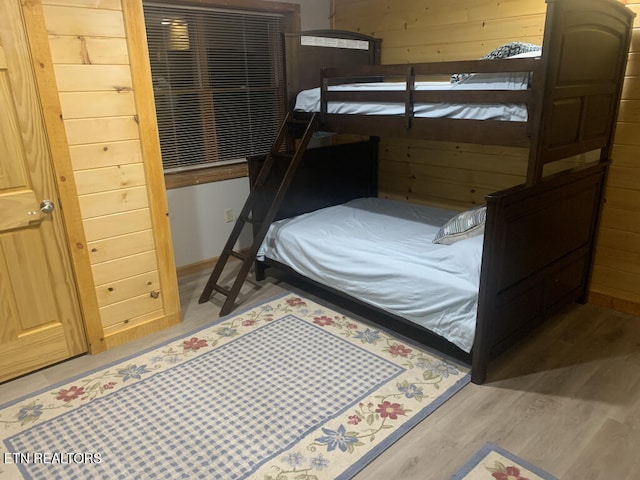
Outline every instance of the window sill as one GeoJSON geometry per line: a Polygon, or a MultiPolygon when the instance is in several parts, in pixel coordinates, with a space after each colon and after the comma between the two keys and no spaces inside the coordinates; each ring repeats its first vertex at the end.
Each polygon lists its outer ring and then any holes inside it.
{"type": "Polygon", "coordinates": [[[164,175],[165,179],[166,188],[170,189],[208,183],[244,177],[248,176],[248,167],[246,162],[241,163],[222,165],[195,170],[172,173],[167,173],[164,175]]]}

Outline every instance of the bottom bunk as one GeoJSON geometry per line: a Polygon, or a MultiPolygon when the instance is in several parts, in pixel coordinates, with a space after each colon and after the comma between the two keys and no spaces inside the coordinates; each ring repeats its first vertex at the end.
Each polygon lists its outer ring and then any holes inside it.
{"type": "MultiPolygon", "coordinates": [[[[340,305],[419,342],[471,363],[474,384],[486,381],[489,361],[524,337],[538,324],[569,302],[585,300],[607,165],[602,163],[556,174],[533,186],[523,185],[489,195],[486,200],[486,222],[477,226],[471,237],[445,245],[432,243],[438,232],[457,212],[376,198],[376,142],[350,144],[309,150],[282,206],[279,214],[260,250],[256,273],[260,279],[268,266],[303,279],[306,284],[333,294],[340,305]]],[[[260,159],[252,159],[249,164],[250,178],[260,169],[260,159]]]]}
{"type": "Polygon", "coordinates": [[[443,337],[467,353],[471,351],[475,330],[482,252],[482,236],[478,235],[447,245],[433,242],[439,230],[457,212],[377,198],[365,197],[276,222],[272,225],[257,255],[257,260],[262,262],[266,258],[287,266],[304,277],[356,298],[385,312],[406,319],[443,337]]]}

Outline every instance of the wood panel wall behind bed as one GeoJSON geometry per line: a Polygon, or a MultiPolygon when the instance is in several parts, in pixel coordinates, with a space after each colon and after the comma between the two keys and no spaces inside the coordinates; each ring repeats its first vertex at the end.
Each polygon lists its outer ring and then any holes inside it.
{"type": "MultiPolygon", "coordinates": [[[[364,0],[333,0],[332,26],[337,29],[355,31],[382,38],[381,63],[431,62],[478,58],[501,44],[513,40],[541,44],[544,27],[546,5],[544,0],[506,0],[499,2],[487,2],[476,0],[458,0],[454,2],[397,0],[393,2],[368,2],[364,0]]],[[[591,286],[590,300],[629,312],[640,315],[640,192],[640,81],[640,52],[636,39],[640,33],[637,16],[629,59],[607,189],[591,286]]],[[[379,151],[380,195],[419,203],[428,202],[460,209],[484,203],[485,194],[522,183],[526,175],[527,149],[514,147],[501,147],[444,142],[382,138],[379,151]]],[[[547,166],[549,172],[585,162],[585,155],[566,161],[547,166]]],[[[640,14],[640,1],[631,0],[624,2],[633,11],[640,14]]]]}

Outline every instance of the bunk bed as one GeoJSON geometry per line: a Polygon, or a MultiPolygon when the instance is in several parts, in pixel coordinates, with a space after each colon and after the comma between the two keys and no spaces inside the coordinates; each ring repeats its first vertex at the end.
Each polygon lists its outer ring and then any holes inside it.
{"type": "MultiPolygon", "coordinates": [[[[255,275],[263,279],[266,268],[274,268],[349,301],[373,319],[419,341],[471,363],[473,383],[485,382],[490,361],[567,303],[586,300],[596,236],[630,42],[634,13],[615,0],[548,0],[541,53],[515,58],[380,66],[380,40],[356,33],[331,30],[286,34],[284,42],[289,105],[315,105],[316,112],[296,111],[297,120],[319,115],[318,131],[369,135],[371,140],[308,150],[276,214],[263,246],[277,242],[285,223],[296,223],[309,216],[322,216],[325,209],[344,208],[369,209],[356,199],[377,196],[377,136],[403,137],[482,144],[528,146],[529,156],[525,183],[487,196],[483,235],[463,240],[474,244],[473,252],[463,255],[480,259],[470,267],[477,270],[475,323],[469,348],[464,348],[444,336],[386,308],[348,294],[332,279],[310,278],[294,266],[273,258],[261,247],[255,275]],[[505,105],[518,111],[514,117],[452,118],[446,114],[420,114],[431,105],[450,104],[473,108],[505,105]],[[596,162],[547,176],[543,175],[545,164],[598,150],[596,162]],[[466,88],[424,88],[422,81],[426,76],[440,81],[459,74],[482,80],[466,88]],[[508,78],[515,87],[476,86],[495,75],[508,78]],[[362,113],[361,106],[368,103],[395,107],[394,114],[379,111],[362,113]],[[340,114],[340,105],[353,104],[357,107],[340,114]]],[[[254,183],[264,160],[256,157],[249,162],[250,180],[254,183]]],[[[253,203],[254,217],[265,216],[267,197],[253,203]]],[[[434,211],[435,220],[423,221],[438,226],[444,223],[448,212],[434,211]]],[[[312,253],[301,251],[290,256],[314,258],[312,253]]],[[[390,217],[404,216],[387,212],[390,217]]]]}

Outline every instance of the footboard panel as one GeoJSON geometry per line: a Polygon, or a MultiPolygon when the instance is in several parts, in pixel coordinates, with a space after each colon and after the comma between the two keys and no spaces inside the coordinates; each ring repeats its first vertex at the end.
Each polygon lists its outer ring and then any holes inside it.
{"type": "Polygon", "coordinates": [[[586,297],[589,275],[608,164],[600,164],[557,174],[534,186],[519,186],[490,195],[487,199],[487,214],[475,341],[473,351],[474,382],[481,383],[486,376],[488,361],[525,335],[538,324],[566,304],[586,297]]]}

